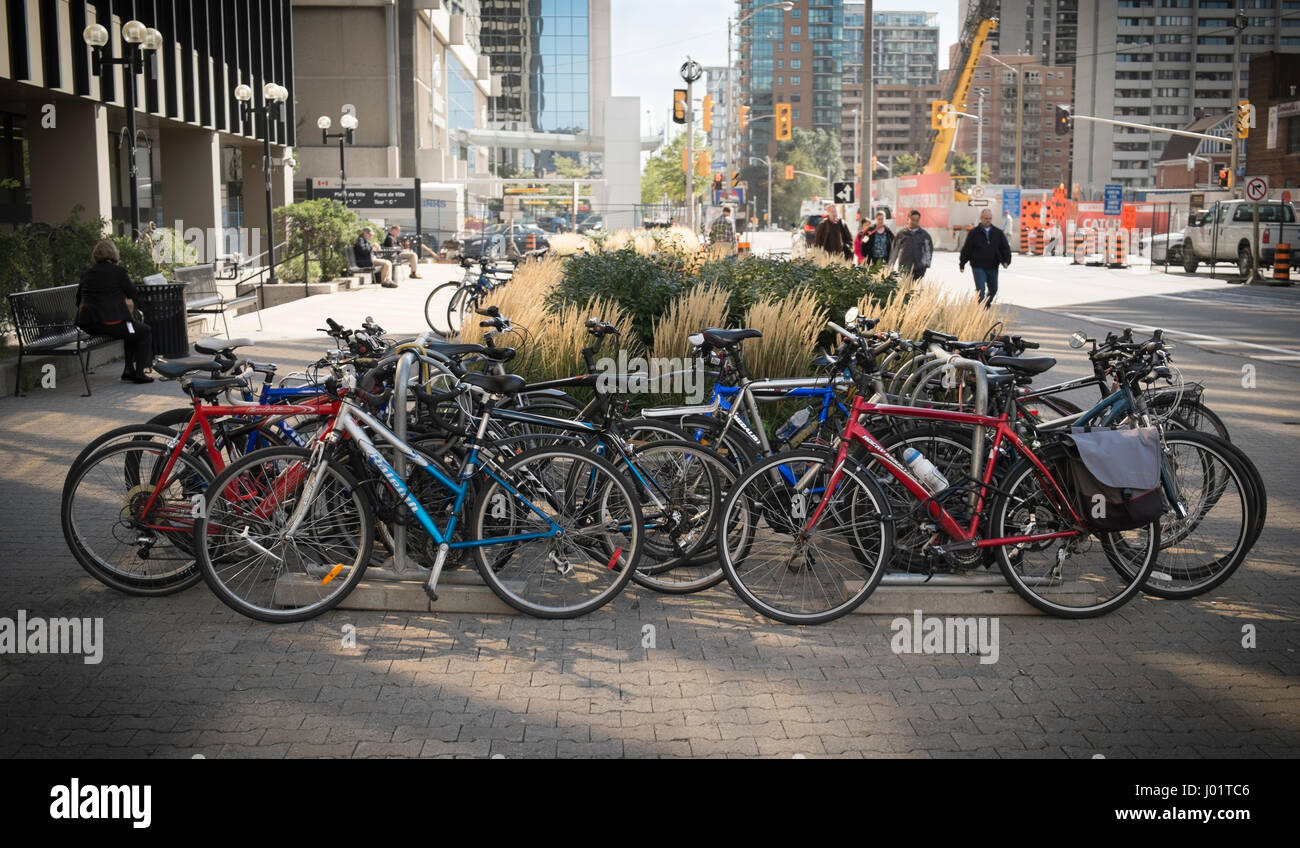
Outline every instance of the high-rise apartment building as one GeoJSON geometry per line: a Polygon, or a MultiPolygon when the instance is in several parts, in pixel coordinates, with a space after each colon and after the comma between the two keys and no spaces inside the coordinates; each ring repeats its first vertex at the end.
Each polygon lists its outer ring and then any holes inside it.
{"type": "MultiPolygon", "coordinates": [[[[1300,53],[1300,0],[1097,0],[1080,8],[1077,76],[1081,83],[1073,102],[1077,113],[1175,129],[1184,127],[1201,117],[1233,110],[1236,99],[1248,96],[1251,55],[1264,52],[1300,53]],[[1241,74],[1235,85],[1232,79],[1236,7],[1244,9],[1246,26],[1241,33],[1241,74]]],[[[1155,163],[1160,161],[1170,135],[1080,121],[1074,127],[1074,179],[1086,194],[1098,194],[1107,182],[1135,186],[1155,185],[1155,163]]]]}
{"type": "MultiPolygon", "coordinates": [[[[1021,166],[1020,185],[1026,188],[1051,188],[1070,183],[1070,137],[1055,133],[1055,105],[1070,103],[1073,80],[1073,67],[1044,65],[1033,56],[993,56],[986,50],[975,70],[970,95],[963,111],[977,113],[980,93],[984,95],[983,110],[985,124],[979,151],[992,183],[1015,184],[1017,155],[1021,166]],[[1017,146],[1017,69],[1020,75],[1022,110],[1020,122],[1020,142],[1017,146]]],[[[959,122],[955,151],[976,158],[977,144],[975,121],[963,118],[959,122]]]]}
{"type": "MultiPolygon", "coordinates": [[[[707,135],[709,145],[715,153],[715,159],[724,159],[724,155],[728,113],[726,96],[727,84],[727,68],[723,66],[705,66],[703,82],[706,93],[711,97],[714,106],[710,131],[707,135]]],[[[741,162],[735,164],[739,167],[745,164],[741,162]]],[[[695,91],[699,90],[699,83],[695,91]]],[[[738,116],[733,119],[738,121],[738,116]]]]}
{"type": "MultiPolygon", "coordinates": [[[[1027,55],[1036,57],[1043,65],[1074,65],[1077,50],[1080,0],[996,0],[990,4],[987,0],[960,0],[959,9],[960,19],[965,21],[971,6],[983,2],[991,8],[992,15],[999,18],[998,28],[990,35],[989,43],[995,55],[1027,55]]],[[[1090,0],[1082,5],[1087,9],[1106,4],[1106,0],[1090,0]]],[[[1184,6],[1193,0],[1182,0],[1184,6]]]]}
{"type": "MultiPolygon", "coordinates": [[[[904,91],[891,91],[886,100],[889,106],[897,106],[896,99],[907,94],[907,88],[928,90],[938,84],[939,58],[939,30],[936,12],[875,12],[873,16],[873,75],[876,86],[900,86],[904,91]]],[[[844,5],[843,89],[842,95],[841,145],[845,162],[851,164],[854,159],[854,132],[862,117],[853,111],[861,108],[863,93],[862,57],[863,49],[864,3],[847,1],[844,5]]],[[[879,156],[881,132],[897,132],[897,114],[884,119],[877,113],[875,134],[879,156]],[[890,125],[887,129],[879,125],[883,121],[890,125]]],[[[924,130],[928,131],[928,102],[924,130]]]]}
{"type": "MultiPolygon", "coordinates": [[[[788,13],[777,7],[761,9],[769,0],[737,0],[737,19],[754,12],[739,28],[740,53],[738,59],[739,103],[750,106],[753,118],[773,114],[775,103],[791,103],[792,126],[810,130],[823,129],[835,136],[840,133],[842,101],[843,0],[804,0],[788,13]]],[[[747,132],[741,135],[741,148],[762,156],[771,155],[775,148],[772,120],[752,122],[747,132]]]]}

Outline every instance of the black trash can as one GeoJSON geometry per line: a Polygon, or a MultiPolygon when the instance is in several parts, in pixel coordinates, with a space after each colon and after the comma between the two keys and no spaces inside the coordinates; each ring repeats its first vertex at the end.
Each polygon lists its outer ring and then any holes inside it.
{"type": "Polygon", "coordinates": [[[152,329],[153,353],[164,358],[185,357],[189,352],[188,328],[184,293],[186,284],[180,283],[150,284],[137,285],[137,306],[143,313],[146,322],[152,329]]]}

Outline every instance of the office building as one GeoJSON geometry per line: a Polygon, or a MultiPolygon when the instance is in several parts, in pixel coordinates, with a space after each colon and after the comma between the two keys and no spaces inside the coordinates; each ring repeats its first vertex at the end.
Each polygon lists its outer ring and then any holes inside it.
{"type": "MultiPolygon", "coordinates": [[[[727,101],[726,97],[727,81],[727,68],[723,66],[704,66],[703,89],[712,99],[714,105],[711,128],[707,135],[710,148],[715,152],[715,159],[720,160],[724,159],[725,143],[727,128],[727,101]]],[[[695,90],[698,94],[701,86],[697,82],[695,90]]],[[[701,103],[697,103],[697,109],[703,104],[700,96],[701,103]]],[[[734,120],[740,120],[737,115],[734,120]]]]}
{"type": "MultiPolygon", "coordinates": [[[[1079,19],[1079,50],[1076,75],[1082,84],[1074,99],[1077,113],[1178,129],[1204,116],[1232,112],[1238,99],[1247,97],[1253,79],[1251,57],[1264,52],[1300,54],[1300,2],[1292,0],[1100,0],[1083,6],[1079,19]],[[1244,7],[1246,25],[1241,34],[1241,74],[1233,83],[1234,13],[1237,6],[1244,7]]],[[[1108,182],[1137,187],[1155,185],[1154,168],[1171,136],[1155,132],[1078,121],[1074,131],[1074,178],[1087,196],[1099,196],[1108,182]]]]}
{"type": "Polygon", "coordinates": [[[150,61],[152,72],[133,77],[120,65],[104,65],[102,76],[93,75],[92,53],[82,34],[91,23],[106,27],[112,56],[123,56],[122,26],[132,19],[123,3],[0,1],[0,177],[0,226],[13,226],[32,221],[58,223],[82,206],[82,216],[115,220],[119,231],[127,230],[130,217],[130,142],[126,134],[125,84],[135,84],[136,158],[142,223],[209,230],[232,227],[265,228],[265,174],[263,170],[263,141],[270,133],[275,204],[285,203],[292,172],[283,165],[287,151],[295,144],[297,123],[292,9],[288,0],[204,0],[135,4],[135,19],[161,33],[162,42],[150,61]],[[268,125],[262,109],[263,86],[273,81],[290,91],[282,116],[268,125]],[[250,123],[243,122],[233,90],[242,83],[251,86],[259,115],[250,123]]]}
{"type": "MultiPolygon", "coordinates": [[[[603,137],[605,100],[611,93],[610,0],[479,0],[481,52],[491,61],[493,71],[502,74],[501,94],[490,99],[487,126],[495,130],[603,137]]],[[[553,170],[555,152],[540,148],[503,148],[495,155],[515,168],[544,174],[553,170]]],[[[599,156],[581,153],[585,160],[599,168],[599,156]]]]}

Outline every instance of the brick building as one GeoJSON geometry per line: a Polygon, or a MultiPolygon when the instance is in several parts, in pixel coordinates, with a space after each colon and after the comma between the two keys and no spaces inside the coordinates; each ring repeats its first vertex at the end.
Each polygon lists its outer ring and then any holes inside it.
{"type": "Polygon", "coordinates": [[[1249,98],[1256,109],[1256,123],[1246,142],[1246,175],[1268,175],[1272,187],[1294,187],[1300,185],[1300,54],[1268,52],[1251,58],[1249,98]]]}

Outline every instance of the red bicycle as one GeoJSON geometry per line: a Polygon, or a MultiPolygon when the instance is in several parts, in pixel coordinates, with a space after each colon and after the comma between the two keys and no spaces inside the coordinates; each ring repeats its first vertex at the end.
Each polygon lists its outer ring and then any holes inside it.
{"type": "MultiPolygon", "coordinates": [[[[901,342],[896,335],[865,337],[863,321],[857,333],[830,323],[844,338],[834,372],[849,371],[859,387],[837,449],[802,447],[775,455],[749,469],[736,483],[721,511],[719,551],[726,578],[744,601],[766,616],[792,624],[818,624],[838,618],[862,604],[881,581],[892,559],[897,503],[910,501],[931,536],[922,553],[937,563],[965,569],[984,567],[986,549],[992,549],[1006,581],[1029,603],[1049,613],[1068,618],[1095,617],[1120,607],[1138,592],[1155,564],[1160,538],[1158,522],[1128,532],[1092,531],[1072,500],[1068,452],[1063,442],[1027,444],[1016,431],[1016,393],[1008,393],[1007,408],[995,415],[891,405],[869,401],[877,358],[901,342]],[[861,422],[871,415],[944,422],[971,429],[972,475],[951,483],[927,474],[924,482],[872,435],[861,422]]],[[[982,363],[952,356],[950,365],[974,373],[977,384],[1015,378],[1014,373],[991,378],[982,363]]]]}

